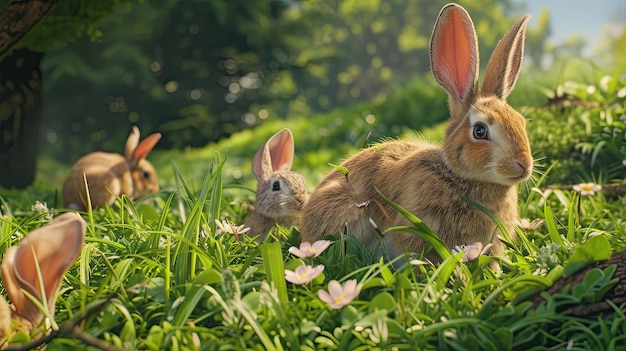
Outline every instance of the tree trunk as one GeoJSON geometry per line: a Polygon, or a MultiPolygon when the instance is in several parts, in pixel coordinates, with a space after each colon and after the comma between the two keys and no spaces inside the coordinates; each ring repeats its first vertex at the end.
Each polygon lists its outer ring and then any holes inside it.
{"type": "Polygon", "coordinates": [[[33,183],[35,172],[35,168],[38,145],[42,103],[42,92],[40,62],[44,53],[34,52],[24,48],[13,52],[0,62],[0,186],[8,188],[24,188],[33,183]]]}
{"type": "Polygon", "coordinates": [[[55,7],[59,0],[30,0],[26,1],[20,0],[12,0],[0,10],[0,55],[3,55],[17,43],[22,38],[49,12],[55,7]]]}

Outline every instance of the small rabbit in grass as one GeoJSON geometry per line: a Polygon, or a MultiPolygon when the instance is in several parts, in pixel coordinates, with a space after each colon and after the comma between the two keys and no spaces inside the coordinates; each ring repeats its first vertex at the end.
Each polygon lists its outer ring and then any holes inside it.
{"type": "Polygon", "coordinates": [[[255,208],[246,219],[244,225],[252,229],[247,234],[253,236],[258,235],[257,241],[262,241],[266,236],[269,230],[277,224],[288,227],[297,224],[302,208],[308,197],[305,180],[303,176],[291,170],[294,154],[294,141],[292,133],[289,129],[284,129],[271,137],[255,155],[252,162],[252,170],[258,181],[255,208]]]}
{"type": "Polygon", "coordinates": [[[125,194],[133,199],[159,191],[158,177],[155,170],[151,163],[145,159],[161,137],[161,133],[155,133],[140,142],[140,130],[134,125],[127,140],[125,148],[125,156],[116,153],[94,152],[88,154],[79,159],[73,166],[63,186],[62,194],[65,207],[81,210],[86,210],[87,204],[84,176],[86,176],[92,208],[98,208],[113,204],[116,197],[125,194]]]}
{"type": "Polygon", "coordinates": [[[43,320],[44,314],[37,305],[26,294],[31,294],[43,307],[47,309],[49,314],[53,315],[57,293],[63,276],[75,261],[81,252],[84,241],[86,226],[85,221],[76,213],[66,213],[57,217],[46,225],[31,232],[16,246],[10,247],[4,254],[2,262],[2,279],[8,295],[14,305],[9,305],[4,298],[0,295],[0,347],[6,346],[6,342],[10,339],[14,332],[21,331],[27,334],[43,320]],[[45,296],[41,296],[41,291],[45,292],[45,296]]]}
{"type": "MultiPolygon", "coordinates": [[[[476,242],[486,245],[492,242],[491,254],[503,255],[505,245],[495,237],[497,233],[495,224],[483,211],[465,199],[470,199],[484,206],[503,223],[511,236],[515,235],[514,225],[518,219],[518,202],[516,184],[530,177],[533,164],[524,118],[504,101],[514,87],[522,64],[525,32],[529,14],[518,20],[499,42],[488,63],[482,89],[478,89],[479,56],[476,36],[472,21],[467,12],[459,5],[447,4],[440,12],[434,27],[430,43],[431,69],[438,83],[448,94],[448,101],[451,116],[441,148],[423,141],[396,140],[383,142],[362,151],[342,163],[348,172],[347,176],[336,169],[326,175],[311,195],[303,210],[300,230],[302,242],[313,242],[327,235],[339,236],[344,232],[361,238],[372,248],[380,237],[371,220],[383,231],[391,226],[410,225],[377,191],[422,219],[441,239],[448,248],[476,242]]],[[[417,235],[406,232],[391,232],[383,235],[392,258],[404,252],[422,252],[427,244],[417,235]]],[[[435,253],[428,253],[427,258],[437,260],[435,253]]]]}

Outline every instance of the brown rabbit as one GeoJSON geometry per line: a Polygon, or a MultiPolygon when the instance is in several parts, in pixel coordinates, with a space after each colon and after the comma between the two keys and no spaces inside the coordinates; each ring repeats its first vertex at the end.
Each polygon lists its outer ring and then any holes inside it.
{"type": "MultiPolygon", "coordinates": [[[[493,243],[491,254],[503,255],[505,245],[496,238],[496,224],[482,211],[466,199],[470,199],[484,206],[503,223],[511,236],[515,235],[513,228],[518,216],[516,184],[531,175],[533,163],[528,139],[525,130],[525,119],[504,101],[515,85],[522,62],[525,32],[529,14],[518,20],[497,45],[488,64],[481,91],[477,87],[479,62],[477,40],[472,21],[467,12],[457,4],[448,4],[442,9],[434,26],[430,44],[431,69],[438,83],[447,93],[451,117],[445,132],[443,147],[438,147],[423,141],[386,141],[357,153],[342,164],[348,171],[347,177],[336,169],[327,174],[314,191],[304,208],[300,227],[302,241],[313,242],[327,235],[338,236],[345,232],[363,239],[371,247],[380,237],[370,219],[382,230],[394,226],[409,225],[408,221],[382,198],[378,191],[420,218],[436,233],[449,248],[474,242],[493,243]]],[[[404,232],[391,232],[383,236],[393,257],[405,252],[422,252],[425,248],[425,241],[415,234],[404,232]]],[[[438,260],[434,254],[429,253],[428,258],[438,260]]]]}
{"type": "Polygon", "coordinates": [[[158,177],[155,170],[151,163],[145,159],[161,137],[161,133],[154,133],[140,143],[140,130],[134,125],[127,140],[125,148],[125,156],[116,153],[94,152],[88,154],[79,159],[73,166],[63,186],[62,194],[65,207],[82,210],[87,208],[84,174],[87,180],[92,208],[104,207],[105,204],[113,204],[116,197],[124,194],[133,199],[159,191],[158,177]]]}
{"type": "Polygon", "coordinates": [[[32,329],[41,323],[44,315],[37,305],[27,297],[26,293],[31,294],[47,308],[50,315],[54,313],[56,297],[62,278],[81,252],[84,241],[86,226],[85,221],[76,213],[66,213],[59,216],[46,225],[33,231],[22,240],[19,245],[9,248],[4,254],[2,262],[2,277],[9,299],[14,303],[10,306],[4,298],[0,295],[0,345],[4,345],[16,331],[22,331],[28,334],[32,329]],[[45,298],[40,295],[41,287],[45,293],[45,298]]]}
{"type": "Polygon", "coordinates": [[[257,241],[262,241],[270,229],[277,224],[284,226],[296,225],[303,206],[308,197],[305,180],[303,176],[291,170],[294,154],[294,141],[292,133],[289,129],[284,129],[271,137],[255,155],[252,162],[252,170],[258,181],[255,208],[245,221],[244,226],[251,228],[247,235],[258,235],[257,241]]]}

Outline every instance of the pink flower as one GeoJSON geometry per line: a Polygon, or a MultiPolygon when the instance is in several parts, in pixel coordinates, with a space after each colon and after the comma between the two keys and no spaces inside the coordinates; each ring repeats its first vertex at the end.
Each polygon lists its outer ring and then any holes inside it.
{"type": "Polygon", "coordinates": [[[331,242],[327,240],[320,240],[311,244],[307,242],[302,242],[299,249],[294,246],[290,247],[289,250],[290,253],[300,258],[311,257],[317,257],[329,246],[331,242]]]}
{"type": "Polygon", "coordinates": [[[285,279],[289,282],[299,285],[306,284],[312,281],[316,277],[323,272],[325,266],[320,265],[313,267],[309,265],[303,265],[296,268],[295,271],[285,270],[285,279]]]}
{"type": "Polygon", "coordinates": [[[362,287],[362,284],[358,284],[356,279],[347,280],[342,286],[338,281],[334,280],[330,281],[328,285],[328,292],[321,289],[318,292],[318,297],[332,308],[334,309],[338,309],[350,303],[353,299],[357,297],[362,287]]]}
{"type": "Polygon", "coordinates": [[[462,247],[456,246],[452,251],[453,255],[464,251],[465,252],[462,258],[461,257],[461,262],[465,262],[464,263],[472,261],[476,259],[480,256],[486,254],[493,244],[491,243],[487,244],[484,248],[482,242],[475,242],[475,243],[462,247]]]}
{"type": "Polygon", "coordinates": [[[591,183],[584,183],[578,184],[573,186],[573,189],[580,192],[582,196],[583,195],[594,195],[594,194],[602,189],[601,185],[590,182],[591,183]]]}
{"type": "Polygon", "coordinates": [[[524,219],[519,220],[518,224],[520,228],[526,231],[531,231],[535,230],[544,223],[545,223],[545,219],[536,219],[532,221],[526,218],[522,218],[524,219]]]}

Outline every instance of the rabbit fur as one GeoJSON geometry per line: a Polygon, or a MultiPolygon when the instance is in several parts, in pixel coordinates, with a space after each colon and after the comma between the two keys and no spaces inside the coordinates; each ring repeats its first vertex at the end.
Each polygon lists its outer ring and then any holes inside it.
{"type": "Polygon", "coordinates": [[[4,346],[15,331],[22,331],[28,334],[35,327],[41,323],[44,315],[34,302],[29,299],[25,292],[30,293],[47,308],[50,315],[54,313],[56,297],[63,276],[75,261],[81,252],[85,237],[86,223],[78,214],[72,212],[58,216],[46,225],[31,232],[16,246],[11,247],[5,252],[2,262],[2,279],[8,295],[13,304],[9,305],[4,298],[0,295],[0,345],[4,346]],[[41,285],[45,294],[45,300],[40,296],[41,285]],[[38,268],[41,272],[42,282],[38,277],[38,268]]]}
{"type": "MultiPolygon", "coordinates": [[[[385,141],[361,151],[341,164],[349,171],[347,177],[336,169],[331,170],[321,181],[304,207],[301,222],[301,241],[313,242],[327,235],[339,236],[345,232],[361,239],[371,248],[378,249],[379,232],[393,226],[410,225],[409,221],[392,207],[378,192],[416,215],[438,235],[448,248],[481,241],[484,245],[492,242],[491,254],[503,255],[505,245],[497,239],[495,223],[481,210],[466,200],[470,199],[484,206],[502,222],[510,235],[515,236],[514,226],[518,219],[518,205],[516,184],[531,177],[533,162],[523,116],[506,103],[506,98],[514,87],[521,67],[526,26],[530,16],[526,15],[517,21],[498,43],[488,63],[481,91],[478,87],[478,50],[476,34],[469,14],[460,5],[448,4],[441,11],[434,26],[430,44],[431,69],[438,84],[447,92],[450,115],[442,147],[419,140],[401,140],[385,141]]],[[[427,243],[413,233],[393,231],[383,235],[391,258],[406,252],[423,252],[427,243]]],[[[434,253],[430,252],[425,256],[435,262],[439,259],[434,253]]]]}
{"type": "Polygon", "coordinates": [[[98,208],[113,204],[117,196],[124,194],[133,199],[159,191],[158,177],[156,171],[151,163],[145,159],[161,137],[161,133],[154,133],[139,143],[140,130],[134,125],[126,143],[124,156],[115,153],[93,152],[82,157],[73,165],[67,178],[64,183],[62,193],[65,207],[84,211],[87,207],[87,203],[85,187],[85,176],[88,185],[91,204],[93,208],[98,208]]]}
{"type": "Polygon", "coordinates": [[[277,224],[286,227],[297,225],[302,208],[308,197],[305,180],[302,175],[291,171],[294,155],[294,140],[292,132],[287,128],[278,132],[267,140],[263,147],[258,150],[252,161],[252,170],[257,180],[257,191],[254,209],[246,219],[244,225],[250,228],[248,235],[257,236],[257,241],[264,240],[269,230],[277,224]]]}

